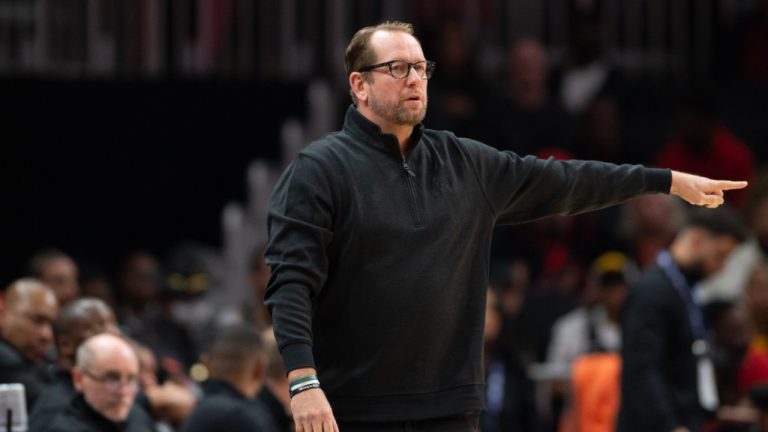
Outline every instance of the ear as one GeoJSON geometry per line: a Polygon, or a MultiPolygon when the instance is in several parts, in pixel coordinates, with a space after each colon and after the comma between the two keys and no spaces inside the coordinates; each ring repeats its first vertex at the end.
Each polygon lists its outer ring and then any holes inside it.
{"type": "Polygon", "coordinates": [[[81,369],[80,368],[75,366],[71,369],[72,377],[73,384],[76,390],[82,392],[82,384],[84,375],[81,369]]]}
{"type": "Polygon", "coordinates": [[[254,362],[251,370],[251,374],[254,380],[263,381],[265,377],[267,362],[263,356],[259,356],[254,362]]]}
{"type": "Polygon", "coordinates": [[[352,72],[349,77],[349,82],[351,90],[356,96],[359,101],[367,101],[367,91],[365,87],[366,82],[361,72],[352,72]]]}

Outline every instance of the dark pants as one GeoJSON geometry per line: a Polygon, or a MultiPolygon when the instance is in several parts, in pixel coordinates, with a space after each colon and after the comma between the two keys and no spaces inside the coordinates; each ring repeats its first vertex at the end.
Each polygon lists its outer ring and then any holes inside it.
{"type": "Polygon", "coordinates": [[[338,424],[340,432],[479,432],[479,426],[480,412],[471,412],[455,416],[443,417],[434,419],[410,421],[361,422],[347,422],[339,421],[338,424]]]}

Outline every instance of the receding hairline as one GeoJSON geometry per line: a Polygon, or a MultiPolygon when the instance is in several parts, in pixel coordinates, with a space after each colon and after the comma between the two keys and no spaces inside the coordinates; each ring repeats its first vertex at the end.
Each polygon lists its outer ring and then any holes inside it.
{"type": "Polygon", "coordinates": [[[90,367],[93,363],[94,359],[99,355],[104,355],[106,350],[114,351],[115,350],[123,350],[124,354],[130,352],[129,356],[133,358],[138,369],[140,365],[138,355],[134,348],[128,340],[121,336],[110,333],[101,333],[89,337],[77,348],[76,355],[76,366],[81,369],[90,367]],[[104,346],[104,344],[111,344],[115,345],[104,346]]]}
{"type": "Polygon", "coordinates": [[[418,41],[415,35],[413,25],[402,21],[386,21],[376,25],[364,27],[360,29],[354,34],[349,43],[345,52],[345,68],[348,76],[355,71],[360,66],[352,63],[351,55],[355,54],[355,60],[362,58],[366,58],[368,54],[372,52],[371,40],[376,33],[385,32],[393,33],[398,32],[408,34],[418,41]]]}
{"type": "Polygon", "coordinates": [[[52,289],[41,281],[35,278],[22,278],[14,281],[5,288],[4,297],[5,308],[14,308],[23,302],[28,302],[33,295],[41,295],[47,297],[49,301],[57,304],[56,297],[52,289]]]}

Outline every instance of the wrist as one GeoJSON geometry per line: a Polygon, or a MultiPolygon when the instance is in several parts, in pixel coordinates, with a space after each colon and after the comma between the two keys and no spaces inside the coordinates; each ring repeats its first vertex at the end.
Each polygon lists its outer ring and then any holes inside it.
{"type": "Polygon", "coordinates": [[[299,377],[289,381],[289,393],[291,398],[300,393],[310,390],[320,388],[320,383],[316,375],[311,374],[299,377]]]}
{"type": "Polygon", "coordinates": [[[314,375],[316,376],[318,374],[314,368],[301,368],[295,369],[290,371],[287,375],[288,381],[290,382],[305,376],[314,375]]]}

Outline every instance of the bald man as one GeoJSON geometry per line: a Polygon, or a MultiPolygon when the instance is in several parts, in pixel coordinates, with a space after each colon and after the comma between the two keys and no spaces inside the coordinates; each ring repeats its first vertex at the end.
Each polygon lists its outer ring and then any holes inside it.
{"type": "Polygon", "coordinates": [[[69,399],[77,393],[73,384],[71,371],[76,361],[76,349],[84,340],[93,335],[106,332],[119,333],[113,311],[106,303],[99,299],[93,298],[81,298],[73,301],[63,307],[53,325],[58,357],[55,366],[50,370],[51,383],[38,399],[30,413],[30,419],[29,428],[31,432],[45,430],[57,412],[61,411],[67,406],[69,399]]]}
{"type": "Polygon", "coordinates": [[[4,301],[0,303],[0,383],[20,383],[24,385],[27,402],[27,410],[31,408],[44,386],[48,384],[49,380],[44,368],[44,356],[53,344],[52,323],[58,314],[58,303],[54,292],[43,283],[35,279],[24,278],[15,281],[6,288],[4,301]]]}
{"type": "Polygon", "coordinates": [[[155,431],[154,423],[147,414],[134,404],[139,385],[139,363],[137,355],[131,345],[120,336],[109,333],[102,333],[86,339],[77,350],[76,365],[72,370],[73,383],[78,392],[71,400],[66,409],[56,415],[47,431],[52,432],[78,431],[83,432],[98,432],[120,431],[124,432],[155,431]]]}

